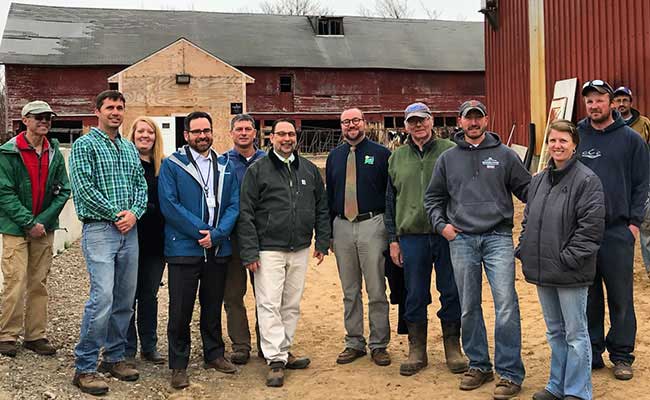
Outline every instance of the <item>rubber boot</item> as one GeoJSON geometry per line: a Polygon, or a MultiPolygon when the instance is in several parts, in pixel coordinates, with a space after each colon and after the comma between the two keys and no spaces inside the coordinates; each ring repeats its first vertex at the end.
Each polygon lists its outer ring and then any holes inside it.
{"type": "Polygon", "coordinates": [[[428,326],[427,322],[417,323],[406,322],[408,330],[409,350],[408,360],[400,365],[400,374],[406,376],[410,376],[415,374],[427,366],[428,362],[427,353],[427,332],[428,326]]]}
{"type": "Polygon", "coordinates": [[[461,325],[459,321],[446,322],[442,321],[443,342],[447,368],[453,373],[457,374],[465,372],[468,370],[468,363],[461,350],[460,345],[460,331],[461,325]]]}

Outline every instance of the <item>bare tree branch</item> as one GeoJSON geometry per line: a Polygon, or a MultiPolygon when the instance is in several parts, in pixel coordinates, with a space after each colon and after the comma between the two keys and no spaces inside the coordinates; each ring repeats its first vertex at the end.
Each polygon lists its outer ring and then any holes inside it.
{"type": "Polygon", "coordinates": [[[361,5],[358,10],[358,13],[363,16],[375,16],[379,17],[400,19],[416,17],[419,18],[436,19],[440,17],[441,13],[440,11],[426,6],[422,0],[419,0],[419,4],[417,14],[415,14],[415,10],[410,7],[409,0],[375,0],[375,4],[373,10],[361,5]]]}
{"type": "Polygon", "coordinates": [[[328,15],[332,13],[327,7],[320,4],[319,0],[265,0],[260,5],[262,12],[266,14],[295,15],[328,15]]]}

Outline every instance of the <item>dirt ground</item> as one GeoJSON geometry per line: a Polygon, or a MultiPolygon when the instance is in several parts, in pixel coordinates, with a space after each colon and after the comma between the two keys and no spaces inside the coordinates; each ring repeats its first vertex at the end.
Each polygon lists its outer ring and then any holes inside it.
{"type": "MultiPolygon", "coordinates": [[[[321,266],[310,265],[302,307],[302,314],[293,349],[295,353],[311,357],[312,365],[304,371],[288,371],[284,388],[272,389],[263,385],[267,369],[263,361],[255,357],[233,376],[203,370],[196,313],[193,324],[193,346],[189,372],[192,385],[183,391],[170,389],[168,368],[139,362],[141,377],[135,384],[110,380],[110,391],[106,399],[341,399],[491,399],[492,383],[472,392],[458,391],[459,376],[451,374],[444,365],[439,324],[435,315],[438,304],[430,306],[429,367],[412,378],[399,376],[399,364],[407,357],[407,337],[394,334],[389,348],[394,363],[387,367],[376,367],[368,357],[344,366],[335,364],[336,355],[343,349],[342,295],[334,258],[330,255],[321,266]]],[[[23,349],[14,360],[0,356],[0,399],[85,399],[94,397],[82,394],[70,384],[74,368],[73,349],[77,339],[84,302],[87,296],[88,278],[78,244],[56,258],[50,277],[50,339],[61,349],[54,358],[39,357],[23,349]]],[[[650,281],[646,276],[638,249],[635,266],[635,292],[638,327],[635,370],[635,378],[629,382],[614,381],[609,362],[607,368],[593,373],[595,399],[650,399],[650,331],[649,314],[650,281]]],[[[545,328],[534,285],[525,283],[518,265],[516,285],[521,307],[523,346],[523,357],[527,375],[519,399],[529,399],[535,391],[544,386],[548,373],[550,352],[545,339],[545,328]]],[[[159,348],[166,353],[167,291],[165,286],[160,293],[159,348]]],[[[489,288],[483,283],[484,310],[491,346],[494,315],[489,288]]],[[[253,300],[250,289],[246,299],[249,309],[249,319],[254,322],[253,300]]],[[[391,322],[395,333],[397,308],[391,305],[391,322]]],[[[521,204],[517,204],[517,221],[521,216],[521,204]]]]}

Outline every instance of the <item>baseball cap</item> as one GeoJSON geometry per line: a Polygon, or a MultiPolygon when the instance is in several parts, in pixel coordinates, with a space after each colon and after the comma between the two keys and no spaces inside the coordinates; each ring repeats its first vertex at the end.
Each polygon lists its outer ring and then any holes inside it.
{"type": "Polygon", "coordinates": [[[21,116],[25,117],[29,114],[37,114],[50,113],[54,115],[57,115],[45,101],[40,101],[36,100],[38,101],[33,101],[28,103],[23,107],[21,112],[21,116]]]}
{"type": "Polygon", "coordinates": [[[612,95],[613,91],[610,85],[606,81],[598,79],[587,81],[583,84],[581,92],[582,96],[586,96],[590,91],[594,90],[602,94],[608,94],[612,95]]]}
{"type": "Polygon", "coordinates": [[[431,112],[426,104],[420,102],[416,102],[409,105],[405,110],[405,121],[412,117],[419,117],[424,118],[431,117],[431,112]]]}
{"type": "Polygon", "coordinates": [[[476,100],[468,100],[461,104],[459,111],[459,115],[464,118],[470,111],[475,110],[479,111],[483,116],[487,116],[487,111],[486,106],[482,103],[476,100]]]}
{"type": "Polygon", "coordinates": [[[632,98],[632,92],[630,88],[623,86],[619,86],[613,93],[613,97],[620,95],[626,95],[632,98]]]}

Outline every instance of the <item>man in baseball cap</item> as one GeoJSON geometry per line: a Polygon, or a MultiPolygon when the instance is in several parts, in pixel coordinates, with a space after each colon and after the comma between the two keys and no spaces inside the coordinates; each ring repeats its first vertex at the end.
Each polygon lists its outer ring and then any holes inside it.
{"type": "Polygon", "coordinates": [[[17,338],[24,331],[23,347],[41,355],[54,355],[57,349],[49,343],[46,332],[48,295],[46,283],[52,262],[54,230],[58,228],[58,217],[70,195],[70,187],[64,161],[56,139],[47,139],[54,113],[48,104],[42,101],[32,101],[22,108],[22,121],[26,129],[0,147],[0,184],[4,189],[0,195],[0,202],[3,206],[0,216],[0,232],[3,236],[2,244],[4,257],[2,268],[6,276],[12,275],[12,279],[5,279],[0,316],[0,354],[11,357],[17,354],[17,338]]]}
{"type": "Polygon", "coordinates": [[[596,91],[601,94],[609,94],[611,98],[613,94],[613,90],[611,86],[605,81],[600,79],[593,80],[587,81],[583,84],[581,92],[582,96],[587,96],[587,94],[593,91],[596,91]]]}
{"type": "Polygon", "coordinates": [[[650,120],[645,116],[641,115],[639,111],[632,107],[633,97],[631,89],[625,86],[619,86],[613,93],[613,107],[619,111],[626,124],[640,134],[646,143],[650,142],[650,120]]]}
{"type": "Polygon", "coordinates": [[[482,115],[482,117],[487,116],[487,110],[486,106],[482,103],[476,100],[468,100],[461,104],[459,111],[459,116],[465,118],[470,112],[475,110],[482,115]]]}
{"type": "Polygon", "coordinates": [[[408,144],[397,148],[389,158],[388,172],[389,176],[384,220],[388,236],[390,256],[394,264],[403,267],[406,292],[404,319],[408,328],[409,348],[409,357],[400,367],[400,374],[407,376],[414,375],[428,365],[427,350],[428,320],[427,307],[431,302],[431,281],[432,267],[435,267],[436,286],[440,294],[440,309],[437,314],[441,323],[446,363],[452,373],[462,373],[467,370],[467,362],[460,349],[460,329],[461,309],[449,253],[449,245],[446,239],[433,231],[425,212],[422,200],[427,183],[422,177],[430,177],[437,159],[446,150],[455,146],[450,140],[437,138],[432,134],[433,122],[431,110],[426,104],[418,102],[409,105],[405,110],[405,129],[409,136],[408,144]]]}

